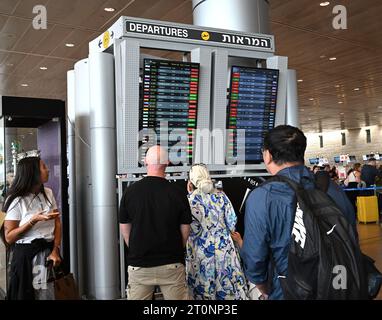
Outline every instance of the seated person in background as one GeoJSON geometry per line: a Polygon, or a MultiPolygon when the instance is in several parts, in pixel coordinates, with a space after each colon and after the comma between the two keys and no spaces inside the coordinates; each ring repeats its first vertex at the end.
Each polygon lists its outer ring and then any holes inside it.
{"type": "Polygon", "coordinates": [[[195,300],[238,300],[247,298],[247,285],[238,254],[230,234],[235,228],[237,218],[231,203],[224,192],[216,190],[205,165],[198,164],[192,166],[189,173],[189,181],[187,186],[189,194],[188,196],[192,214],[191,232],[187,242],[186,271],[188,285],[195,300]]]}

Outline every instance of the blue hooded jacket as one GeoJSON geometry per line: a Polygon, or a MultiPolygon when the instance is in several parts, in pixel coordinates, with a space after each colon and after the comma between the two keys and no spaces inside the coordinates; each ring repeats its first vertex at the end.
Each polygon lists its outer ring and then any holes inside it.
{"type": "MultiPolygon", "coordinates": [[[[290,243],[292,226],[296,209],[296,199],[294,191],[285,183],[279,182],[272,182],[259,187],[251,192],[246,202],[245,219],[245,229],[243,245],[241,252],[246,276],[253,284],[262,284],[267,282],[268,274],[271,269],[270,258],[270,253],[272,255],[276,269],[283,275],[287,274],[289,245],[290,243]]],[[[314,179],[308,168],[302,165],[282,169],[276,175],[282,175],[302,184],[305,189],[310,189],[314,188],[314,179]],[[308,178],[301,181],[302,177],[308,178]]],[[[342,190],[338,188],[331,182],[329,187],[328,194],[336,203],[350,223],[355,227],[355,218],[354,211],[346,196],[342,190]],[[354,224],[350,221],[354,219],[354,224]],[[346,212],[342,210],[351,210],[346,212]]],[[[269,294],[269,299],[283,299],[283,296],[277,272],[273,270],[273,289],[269,294]]]]}

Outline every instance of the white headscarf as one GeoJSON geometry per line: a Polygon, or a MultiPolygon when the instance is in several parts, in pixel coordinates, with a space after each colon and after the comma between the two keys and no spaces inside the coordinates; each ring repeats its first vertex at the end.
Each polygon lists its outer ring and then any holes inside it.
{"type": "Polygon", "coordinates": [[[202,165],[196,165],[190,168],[189,177],[191,182],[196,188],[204,193],[211,193],[214,189],[214,185],[211,179],[208,171],[206,167],[202,165]]]}

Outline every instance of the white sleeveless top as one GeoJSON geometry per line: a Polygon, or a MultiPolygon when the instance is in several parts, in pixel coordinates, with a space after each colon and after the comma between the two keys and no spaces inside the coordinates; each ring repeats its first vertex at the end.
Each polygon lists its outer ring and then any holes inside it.
{"type": "Polygon", "coordinates": [[[354,171],[352,171],[349,175],[348,180],[349,184],[351,182],[358,182],[354,171]]]}

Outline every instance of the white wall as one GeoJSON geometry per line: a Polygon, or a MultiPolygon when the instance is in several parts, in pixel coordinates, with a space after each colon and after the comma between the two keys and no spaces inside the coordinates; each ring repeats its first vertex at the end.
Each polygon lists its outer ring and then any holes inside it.
{"type": "Polygon", "coordinates": [[[306,133],[307,141],[307,149],[305,155],[306,165],[309,165],[308,159],[322,156],[328,158],[329,162],[333,164],[334,162],[333,157],[343,154],[355,155],[357,162],[363,163],[362,155],[374,152],[378,152],[382,153],[382,126],[372,126],[359,129],[346,130],[318,133],[306,133]],[[371,135],[371,143],[366,143],[366,129],[370,129],[371,135]],[[342,141],[341,132],[345,132],[346,138],[346,145],[342,146],[342,141]],[[323,135],[323,148],[320,148],[320,141],[319,136],[323,135]]]}

